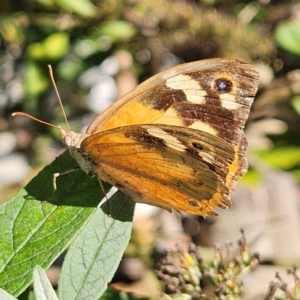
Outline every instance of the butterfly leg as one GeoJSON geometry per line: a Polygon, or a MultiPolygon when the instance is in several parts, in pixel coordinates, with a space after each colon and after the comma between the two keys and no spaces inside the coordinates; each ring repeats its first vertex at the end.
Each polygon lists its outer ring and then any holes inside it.
{"type": "Polygon", "coordinates": [[[75,171],[80,170],[80,167],[75,167],[73,168],[60,173],[54,173],[53,176],[53,187],[55,191],[57,188],[56,180],[59,176],[74,172],[75,171]]]}
{"type": "MultiPolygon", "coordinates": [[[[109,198],[107,196],[107,192],[106,192],[102,183],[102,180],[98,178],[98,181],[104,196],[106,199],[106,201],[104,201],[105,202],[107,202],[108,210],[108,216],[111,217],[111,208],[109,198]]],[[[100,201],[103,203],[103,201],[104,200],[100,201]]],[[[101,207],[101,204],[100,205],[101,207]]]]}

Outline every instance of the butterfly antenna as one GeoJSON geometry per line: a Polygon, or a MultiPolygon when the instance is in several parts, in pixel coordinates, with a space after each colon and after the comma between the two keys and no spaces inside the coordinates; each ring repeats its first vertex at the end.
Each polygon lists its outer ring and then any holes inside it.
{"type": "Polygon", "coordinates": [[[52,124],[45,121],[43,121],[28,114],[23,112],[15,112],[11,114],[13,115],[11,116],[16,116],[16,115],[28,117],[28,118],[33,119],[33,120],[46,125],[53,127],[57,129],[61,128],[60,127],[52,124]]]}
{"type": "Polygon", "coordinates": [[[53,73],[51,65],[48,65],[49,72],[52,83],[53,86],[57,96],[64,118],[69,131],[70,131],[70,128],[66,114],[63,106],[61,98],[59,93],[55,82],[53,73]]]}

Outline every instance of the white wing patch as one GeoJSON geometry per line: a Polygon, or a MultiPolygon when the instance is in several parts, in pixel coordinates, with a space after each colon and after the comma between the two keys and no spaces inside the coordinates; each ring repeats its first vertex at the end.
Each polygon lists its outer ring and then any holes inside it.
{"type": "Polygon", "coordinates": [[[198,154],[204,161],[211,164],[215,163],[215,160],[213,156],[209,154],[202,151],[199,151],[198,154]]]}
{"type": "Polygon", "coordinates": [[[227,93],[223,93],[225,94],[220,94],[220,98],[222,107],[223,107],[230,110],[235,110],[239,108],[240,108],[241,105],[237,102],[236,103],[236,99],[234,95],[227,93]]]}
{"type": "Polygon", "coordinates": [[[183,91],[188,101],[195,104],[205,104],[205,97],[207,94],[205,90],[203,90],[198,81],[187,75],[180,74],[169,78],[166,82],[166,86],[170,88],[183,91]]]}
{"type": "Polygon", "coordinates": [[[182,152],[186,150],[186,146],[181,143],[177,138],[169,134],[163,130],[157,127],[153,127],[141,126],[145,129],[146,129],[149,134],[155,137],[162,139],[166,145],[167,146],[175,150],[180,151],[182,152]]]}

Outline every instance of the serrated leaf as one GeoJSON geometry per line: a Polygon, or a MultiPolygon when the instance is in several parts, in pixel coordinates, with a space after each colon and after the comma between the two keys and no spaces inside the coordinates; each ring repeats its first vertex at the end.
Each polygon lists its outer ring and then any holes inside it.
{"type": "Polygon", "coordinates": [[[34,289],[36,299],[41,300],[58,300],[58,298],[46,274],[44,270],[44,269],[39,266],[36,266],[33,271],[34,289]]]}
{"type": "Polygon", "coordinates": [[[134,205],[132,201],[128,198],[127,199],[120,193],[116,193],[110,200],[110,207],[105,208],[112,213],[110,217],[99,208],[74,242],[65,259],[59,283],[59,299],[98,299],[103,293],[107,289],[107,285],[111,280],[119,264],[130,238],[134,205]]]}
{"type": "MultiPolygon", "coordinates": [[[[78,165],[67,151],[43,170],[23,189],[15,196],[0,206],[0,226],[1,230],[0,241],[0,287],[6,290],[15,296],[19,295],[32,281],[32,270],[38,264],[45,269],[49,267],[92,216],[96,211],[96,207],[101,200],[103,195],[97,179],[89,177],[81,170],[57,177],[57,190],[53,191],[53,173],[65,171],[78,165]]],[[[105,184],[104,189],[108,192],[110,186],[105,184]]]]}
{"type": "Polygon", "coordinates": [[[81,171],[70,174],[71,176],[66,175],[58,177],[58,189],[54,192],[52,182],[53,174],[76,166],[76,164],[69,154],[65,153],[42,171],[23,189],[19,193],[8,201],[0,205],[0,225],[1,229],[0,244],[0,258],[1,262],[0,271],[0,286],[16,296],[20,294],[32,281],[32,270],[36,265],[40,265],[44,268],[48,268],[55,259],[67,246],[70,240],[74,237],[95,211],[95,207],[101,198],[101,191],[98,186],[97,180],[94,180],[84,175],[81,171]],[[84,194],[87,188],[88,197],[92,197],[90,201],[84,201],[84,194]],[[74,206],[69,206],[71,202],[74,206]]]}
{"type": "Polygon", "coordinates": [[[14,297],[10,294],[4,290],[0,288],[0,299],[7,300],[16,300],[18,299],[14,297]]]}

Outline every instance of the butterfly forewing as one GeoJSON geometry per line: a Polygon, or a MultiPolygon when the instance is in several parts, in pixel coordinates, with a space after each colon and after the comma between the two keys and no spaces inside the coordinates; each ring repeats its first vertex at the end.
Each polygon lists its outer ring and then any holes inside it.
{"type": "Polygon", "coordinates": [[[233,144],[239,144],[242,136],[245,123],[258,86],[258,74],[254,67],[247,63],[236,59],[212,59],[180,65],[158,74],[154,76],[120,99],[92,122],[87,132],[91,134],[112,128],[129,125],[153,123],[188,127],[205,131],[217,135],[233,144]]]}

